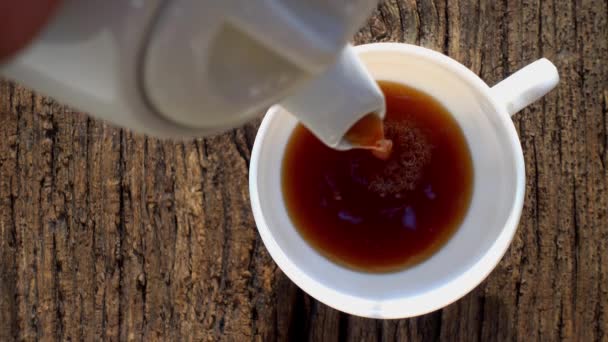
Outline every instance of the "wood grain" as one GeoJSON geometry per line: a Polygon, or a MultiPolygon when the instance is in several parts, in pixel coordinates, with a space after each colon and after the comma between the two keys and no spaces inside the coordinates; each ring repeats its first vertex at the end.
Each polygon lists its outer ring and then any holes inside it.
{"type": "Polygon", "coordinates": [[[248,163],[259,120],[220,136],[179,143],[144,137],[105,124],[6,80],[0,82],[0,340],[61,340],[390,341],[479,341],[536,340],[608,341],[608,1],[593,0],[433,1],[385,0],[368,23],[354,38],[355,43],[382,41],[412,42],[447,54],[466,65],[491,85],[542,55],[556,63],[562,79],[556,91],[513,117],[524,148],[527,180],[524,211],[516,237],[503,260],[487,280],[466,297],[440,311],[412,319],[381,321],[345,315],[313,300],[290,282],[273,263],[256,232],[248,197],[248,163]]]}

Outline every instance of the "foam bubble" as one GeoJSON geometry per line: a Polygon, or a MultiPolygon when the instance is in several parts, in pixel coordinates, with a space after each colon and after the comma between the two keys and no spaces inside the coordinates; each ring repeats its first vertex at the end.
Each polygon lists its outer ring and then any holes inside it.
{"type": "Polygon", "coordinates": [[[390,196],[394,198],[402,198],[407,191],[415,190],[422,178],[425,168],[431,160],[433,146],[425,132],[409,121],[405,121],[385,122],[384,128],[386,138],[392,140],[393,146],[390,158],[377,167],[366,168],[355,166],[355,173],[359,183],[367,187],[372,192],[382,197],[390,196]]]}

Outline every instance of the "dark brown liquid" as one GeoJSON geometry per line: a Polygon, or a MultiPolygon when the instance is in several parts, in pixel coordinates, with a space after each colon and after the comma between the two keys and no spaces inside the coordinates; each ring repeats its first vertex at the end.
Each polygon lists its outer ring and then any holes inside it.
{"type": "Polygon", "coordinates": [[[393,149],[389,159],[385,161],[375,157],[367,150],[336,151],[327,147],[301,125],[294,130],[288,144],[282,167],[282,188],[289,216],[300,233],[316,250],[335,262],[358,270],[376,272],[393,271],[419,262],[430,256],[448,240],[462,221],[468,209],[472,193],[473,168],[470,153],[461,129],[446,109],[430,96],[406,86],[389,82],[378,82],[386,97],[387,112],[384,122],[384,135],[393,141],[393,149]]]}

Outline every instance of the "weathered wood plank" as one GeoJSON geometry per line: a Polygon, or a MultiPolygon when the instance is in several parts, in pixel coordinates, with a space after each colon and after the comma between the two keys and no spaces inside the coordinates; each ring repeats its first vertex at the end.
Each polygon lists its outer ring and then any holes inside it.
{"type": "Polygon", "coordinates": [[[257,234],[249,205],[247,169],[258,121],[219,136],[178,143],[155,140],[107,125],[8,81],[0,81],[0,340],[107,340],[346,341],[517,340],[608,340],[608,1],[596,0],[438,1],[385,0],[354,39],[355,43],[390,41],[414,43],[445,53],[472,69],[491,85],[542,55],[556,63],[562,79],[557,89],[513,118],[523,143],[527,175],[525,205],[518,233],[503,260],[489,278],[468,296],[440,311],[413,319],[382,321],[348,316],[313,300],[289,281],[271,260],[257,234]]]}

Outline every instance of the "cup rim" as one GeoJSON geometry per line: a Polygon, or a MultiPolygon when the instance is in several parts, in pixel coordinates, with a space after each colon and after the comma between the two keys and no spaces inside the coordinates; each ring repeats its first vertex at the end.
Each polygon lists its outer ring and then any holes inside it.
{"type": "Polygon", "coordinates": [[[372,52],[405,53],[418,58],[424,58],[436,64],[447,68],[472,86],[493,105],[501,125],[508,132],[510,148],[513,152],[517,187],[511,209],[500,233],[482,257],[464,272],[439,287],[430,289],[420,295],[380,301],[344,293],[327,284],[320,283],[301,269],[291,260],[272,235],[264,216],[257,184],[259,159],[269,126],[282,109],[278,106],[271,107],[267,112],[258,130],[251,155],[249,176],[250,198],[254,217],[258,231],[267,249],[275,263],[295,284],[312,297],[335,309],[351,314],[364,317],[390,319],[413,317],[429,313],[444,307],[461,298],[478,286],[494,269],[506,252],[515,234],[523,207],[525,188],[525,165],[520,141],[510,116],[504,106],[496,101],[491,94],[490,87],[473,72],[455,60],[439,52],[418,46],[402,43],[372,43],[354,47],[358,53],[372,52]]]}

